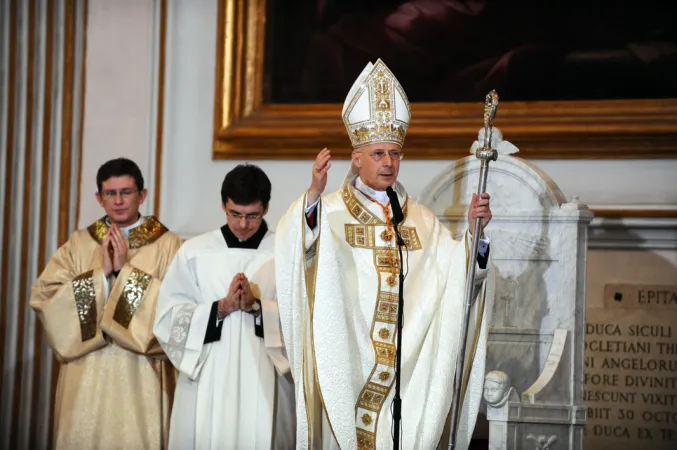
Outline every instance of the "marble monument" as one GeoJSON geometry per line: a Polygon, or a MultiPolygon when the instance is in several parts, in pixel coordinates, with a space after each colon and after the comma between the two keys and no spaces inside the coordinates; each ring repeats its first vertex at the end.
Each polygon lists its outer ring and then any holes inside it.
{"type": "MultiPolygon", "coordinates": [[[[519,150],[503,139],[499,129],[494,128],[491,146],[499,151],[498,160],[490,164],[486,192],[491,194],[493,220],[485,231],[491,241],[491,252],[495,273],[495,283],[486,365],[487,372],[484,392],[491,450],[556,449],[582,449],[586,414],[583,399],[587,230],[593,214],[575,198],[568,200],[550,177],[533,164],[513,155],[519,150]]],[[[455,162],[424,189],[419,201],[431,208],[458,239],[468,227],[466,216],[469,201],[478,187],[480,163],[471,148],[472,155],[455,162]]],[[[477,140],[483,143],[482,130],[477,140]]]]}

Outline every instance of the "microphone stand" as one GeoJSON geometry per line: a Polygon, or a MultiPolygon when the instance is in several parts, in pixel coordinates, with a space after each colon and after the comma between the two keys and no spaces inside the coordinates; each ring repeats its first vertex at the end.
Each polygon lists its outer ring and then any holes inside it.
{"type": "MultiPolygon", "coordinates": [[[[450,435],[449,450],[457,449],[457,435],[460,410],[467,339],[472,301],[474,282],[481,229],[481,218],[476,218],[474,225],[470,263],[466,279],[465,306],[460,337],[460,347],[458,355],[454,380],[454,392],[452,400],[451,431],[450,435]]],[[[480,195],[486,191],[489,162],[497,160],[498,152],[491,147],[491,139],[492,125],[498,106],[498,95],[494,89],[485,97],[484,120],[485,126],[484,145],[476,150],[476,157],[481,160],[480,176],[478,185],[477,196],[479,201],[480,195]]]]}
{"type": "Polygon", "coordinates": [[[395,390],[393,402],[393,415],[394,427],[393,446],[394,450],[399,450],[400,446],[401,405],[402,403],[400,392],[401,380],[400,368],[401,370],[401,353],[404,303],[403,300],[403,294],[404,274],[403,269],[404,265],[402,248],[404,244],[399,231],[399,223],[393,224],[399,251],[399,273],[399,287],[398,310],[396,348],[395,390]]]}

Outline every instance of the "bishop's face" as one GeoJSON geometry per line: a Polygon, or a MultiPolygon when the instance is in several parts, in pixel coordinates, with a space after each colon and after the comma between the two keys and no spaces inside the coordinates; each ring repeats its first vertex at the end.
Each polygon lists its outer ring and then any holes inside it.
{"type": "Polygon", "coordinates": [[[359,169],[359,173],[362,180],[366,185],[376,190],[383,191],[388,187],[393,185],[397,179],[402,155],[402,149],[398,144],[390,143],[376,143],[361,147],[353,152],[353,162],[359,169]]]}
{"type": "Polygon", "coordinates": [[[121,227],[132,225],[139,219],[139,208],[146,198],[147,193],[146,189],[139,191],[132,176],[124,175],[111,177],[102,182],[101,192],[96,193],[98,202],[104,209],[111,222],[121,227]]]}
{"type": "Polygon", "coordinates": [[[267,212],[268,208],[264,208],[261,201],[245,205],[237,204],[228,198],[226,204],[222,206],[227,216],[227,223],[229,228],[238,239],[242,241],[249,239],[258,231],[267,212]]]}

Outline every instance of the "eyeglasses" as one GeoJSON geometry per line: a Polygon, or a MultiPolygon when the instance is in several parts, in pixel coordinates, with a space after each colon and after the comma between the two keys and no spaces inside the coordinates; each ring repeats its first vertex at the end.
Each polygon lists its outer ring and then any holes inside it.
{"type": "Polygon", "coordinates": [[[244,215],[240,214],[242,213],[231,211],[226,212],[226,214],[235,220],[240,221],[244,218],[247,221],[255,221],[261,218],[262,217],[261,213],[252,213],[244,215]]]}
{"type": "Polygon", "coordinates": [[[119,190],[105,190],[100,193],[101,197],[105,199],[111,199],[116,198],[118,194],[123,198],[126,198],[133,194],[137,193],[139,189],[126,188],[119,190]]]}
{"type": "Polygon", "coordinates": [[[392,161],[398,161],[402,159],[404,155],[402,150],[390,150],[386,152],[385,150],[375,150],[368,153],[371,158],[375,161],[379,161],[383,159],[387,152],[390,157],[392,161]]]}

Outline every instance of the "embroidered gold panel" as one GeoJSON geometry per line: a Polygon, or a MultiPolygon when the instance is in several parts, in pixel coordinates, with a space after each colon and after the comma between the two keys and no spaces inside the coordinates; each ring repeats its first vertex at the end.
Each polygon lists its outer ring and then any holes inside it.
{"type": "Polygon", "coordinates": [[[114,320],[127,330],[136,310],[141,303],[144,294],[151,280],[151,275],[134,268],[128,278],[117,303],[114,314],[114,320]]]}
{"type": "Polygon", "coordinates": [[[83,342],[95,337],[96,333],[97,316],[96,303],[96,294],[93,281],[93,269],[80,275],[72,280],[72,285],[76,308],[80,325],[81,339],[83,342]]]}
{"type": "MultiPolygon", "coordinates": [[[[149,216],[143,224],[130,230],[128,244],[129,249],[137,249],[154,242],[169,230],[153,216],[149,216]]],[[[101,245],[105,236],[110,228],[106,222],[104,217],[91,224],[87,229],[91,237],[101,245]]]]}
{"type": "MultiPolygon", "coordinates": [[[[375,363],[370,374],[363,387],[356,404],[356,433],[359,450],[375,450],[378,419],[395,380],[395,366],[400,263],[399,252],[395,245],[394,232],[385,221],[380,219],[366,208],[353,193],[351,188],[346,186],[343,191],[343,199],[349,211],[360,224],[345,224],[346,241],[352,248],[367,249],[373,251],[373,263],[378,275],[378,292],[371,330],[371,337],[375,358],[375,363]]],[[[421,243],[415,228],[402,226],[399,231],[408,251],[421,250],[421,243]]]]}
{"type": "MultiPolygon", "coordinates": [[[[345,229],[346,241],[351,247],[371,249],[382,247],[391,248],[388,244],[394,244],[394,241],[388,232],[388,228],[385,224],[377,225],[345,224],[345,229]]],[[[417,233],[415,227],[402,226],[398,229],[408,251],[412,251],[421,250],[421,244],[417,233]]]]}
{"type": "MultiPolygon", "coordinates": [[[[342,198],[348,210],[354,218],[363,224],[384,224],[385,222],[379,218],[366,208],[355,195],[352,188],[349,184],[343,185],[342,194],[342,198]]],[[[408,212],[408,198],[402,209],[405,220],[408,212]]]]}

